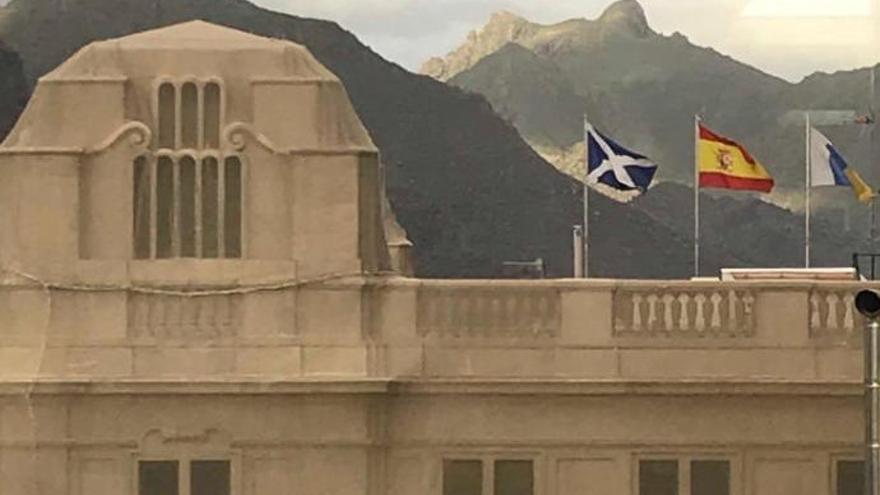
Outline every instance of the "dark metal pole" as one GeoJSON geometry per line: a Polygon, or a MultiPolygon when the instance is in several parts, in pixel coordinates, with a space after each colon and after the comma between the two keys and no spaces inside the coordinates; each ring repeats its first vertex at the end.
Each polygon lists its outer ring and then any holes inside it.
{"type": "Polygon", "coordinates": [[[866,325],[864,343],[864,355],[865,361],[864,378],[865,388],[864,405],[865,435],[865,461],[864,465],[865,495],[880,495],[880,476],[878,476],[878,467],[880,467],[880,429],[878,423],[880,419],[880,364],[878,364],[878,355],[880,355],[880,322],[872,318],[866,325]]]}

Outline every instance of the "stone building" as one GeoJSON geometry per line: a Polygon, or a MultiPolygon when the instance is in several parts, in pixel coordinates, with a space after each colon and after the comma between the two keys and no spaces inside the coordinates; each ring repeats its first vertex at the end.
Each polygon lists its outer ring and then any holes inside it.
{"type": "Polygon", "coordinates": [[[386,202],[377,150],[355,114],[340,82],[302,47],[200,22],[193,22],[89,45],[40,81],[24,115],[0,149],[0,494],[91,495],[381,495],[853,495],[859,492],[862,424],[860,320],[851,308],[854,283],[826,281],[438,281],[407,278],[409,244],[386,202]]]}

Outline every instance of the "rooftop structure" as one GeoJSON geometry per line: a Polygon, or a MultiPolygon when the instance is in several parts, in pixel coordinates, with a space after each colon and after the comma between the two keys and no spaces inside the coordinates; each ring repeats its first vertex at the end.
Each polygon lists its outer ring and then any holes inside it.
{"type": "Polygon", "coordinates": [[[804,495],[858,494],[861,421],[861,326],[852,304],[854,289],[873,285],[850,280],[804,279],[680,281],[592,280],[441,281],[407,278],[409,243],[385,201],[379,155],[338,80],[302,47],[197,21],[90,45],[41,80],[25,113],[0,149],[0,229],[0,316],[0,494],[141,495],[284,495],[293,493],[475,495],[804,495]]]}

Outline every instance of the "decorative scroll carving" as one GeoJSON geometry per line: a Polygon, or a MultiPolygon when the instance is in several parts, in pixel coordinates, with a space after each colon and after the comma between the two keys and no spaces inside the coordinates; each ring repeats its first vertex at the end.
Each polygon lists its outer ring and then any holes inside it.
{"type": "Polygon", "coordinates": [[[864,321],[860,314],[855,310],[854,303],[855,290],[851,289],[815,289],[810,292],[808,301],[810,332],[811,337],[850,341],[855,344],[861,343],[861,331],[864,321]]]}
{"type": "Polygon", "coordinates": [[[152,132],[150,128],[142,122],[134,121],[129,121],[121,126],[102,142],[93,148],[85,150],[85,154],[95,154],[103,152],[107,150],[127,135],[129,144],[134,148],[141,151],[145,150],[150,146],[152,139],[152,132]]]}
{"type": "Polygon", "coordinates": [[[267,150],[274,154],[279,154],[283,153],[268,137],[255,130],[252,125],[242,122],[235,122],[228,125],[224,128],[222,133],[224,142],[228,144],[232,149],[239,152],[244,150],[247,145],[248,137],[254,140],[267,150]]]}
{"type": "Polygon", "coordinates": [[[615,316],[614,321],[614,333],[619,336],[700,337],[705,336],[728,337],[747,337],[754,334],[755,326],[754,293],[750,290],[644,288],[646,289],[624,289],[616,291],[614,297],[615,316]]]}
{"type": "Polygon", "coordinates": [[[551,338],[558,335],[560,323],[560,295],[557,290],[540,288],[495,288],[489,289],[465,287],[425,287],[418,290],[417,326],[419,335],[446,338],[551,338]]]}
{"type": "Polygon", "coordinates": [[[241,323],[241,296],[218,295],[191,297],[145,294],[130,294],[128,304],[128,334],[130,338],[137,340],[210,340],[236,337],[241,323]]]}

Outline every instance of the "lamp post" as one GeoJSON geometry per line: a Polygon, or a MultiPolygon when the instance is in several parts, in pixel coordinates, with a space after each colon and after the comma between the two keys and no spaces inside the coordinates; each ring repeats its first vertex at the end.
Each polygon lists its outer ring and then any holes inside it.
{"type": "Polygon", "coordinates": [[[878,360],[880,353],[880,294],[874,290],[862,290],[856,295],[855,304],[857,309],[866,319],[864,342],[864,391],[865,451],[864,474],[865,487],[864,495],[880,495],[880,477],[877,472],[880,467],[880,426],[878,422],[880,418],[880,364],[878,360]]]}

